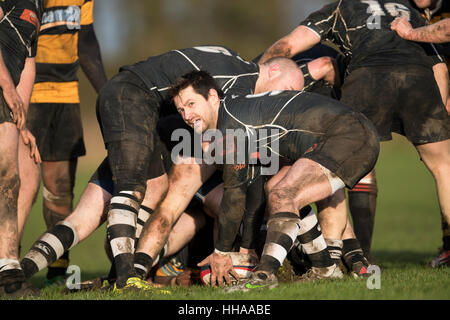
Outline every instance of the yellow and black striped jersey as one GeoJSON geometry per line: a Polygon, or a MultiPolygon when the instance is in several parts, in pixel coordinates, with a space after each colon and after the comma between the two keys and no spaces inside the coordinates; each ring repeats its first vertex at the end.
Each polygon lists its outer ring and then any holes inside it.
{"type": "Polygon", "coordinates": [[[78,45],[78,37],[81,26],[89,25],[93,23],[93,6],[94,0],[43,0],[44,5],[44,9],[38,41],[36,60],[36,79],[31,100],[32,103],[79,103],[78,84],[77,72],[79,68],[78,45]]]}

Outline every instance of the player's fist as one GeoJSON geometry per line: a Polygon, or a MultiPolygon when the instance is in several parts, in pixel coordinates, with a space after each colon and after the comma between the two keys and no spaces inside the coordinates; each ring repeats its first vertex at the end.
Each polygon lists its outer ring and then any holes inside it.
{"type": "Polygon", "coordinates": [[[397,17],[391,24],[391,29],[397,32],[398,35],[403,38],[409,40],[409,35],[413,29],[411,25],[408,20],[404,17],[397,17]]]}

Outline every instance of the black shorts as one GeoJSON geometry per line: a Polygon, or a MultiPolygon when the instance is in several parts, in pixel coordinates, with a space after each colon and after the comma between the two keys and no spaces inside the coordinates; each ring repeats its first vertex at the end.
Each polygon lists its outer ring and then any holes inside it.
{"type": "MultiPolygon", "coordinates": [[[[111,163],[107,157],[106,157],[91,177],[89,181],[91,183],[93,183],[99,186],[103,189],[111,194],[114,194],[116,180],[111,169],[111,163]]],[[[153,178],[156,178],[166,173],[165,172],[164,163],[158,159],[152,159],[151,161],[152,165],[147,167],[148,171],[143,180],[147,181],[153,178]]]]}
{"type": "Polygon", "coordinates": [[[43,104],[30,104],[27,116],[27,127],[35,137],[40,154],[43,161],[63,161],[75,159],[86,154],[85,145],[83,139],[83,131],[79,104],[41,103],[43,104]]]}
{"type": "Polygon", "coordinates": [[[366,175],[374,168],[380,152],[380,144],[378,135],[374,126],[366,117],[357,111],[340,115],[333,125],[328,128],[325,136],[308,148],[300,158],[308,158],[318,163],[328,169],[342,180],[350,190],[366,175]]]}
{"type": "Polygon", "coordinates": [[[4,98],[2,89],[0,87],[0,124],[4,123],[5,122],[9,122],[14,123],[13,116],[13,114],[11,110],[7,104],[4,98]]]}
{"type": "Polygon", "coordinates": [[[405,65],[401,66],[371,67],[359,68],[352,72],[346,80],[342,89],[342,95],[341,102],[360,111],[372,121],[377,129],[381,141],[392,140],[392,132],[406,136],[413,144],[422,144],[442,141],[450,138],[450,119],[441,98],[440,92],[431,69],[413,65],[405,65]]]}
{"type": "Polygon", "coordinates": [[[101,130],[108,153],[108,158],[115,182],[116,191],[127,190],[145,192],[145,184],[147,179],[155,178],[164,174],[160,144],[156,130],[160,106],[159,102],[152,93],[148,91],[144,83],[133,74],[124,70],[112,78],[102,89],[97,100],[97,114],[101,130]]]}

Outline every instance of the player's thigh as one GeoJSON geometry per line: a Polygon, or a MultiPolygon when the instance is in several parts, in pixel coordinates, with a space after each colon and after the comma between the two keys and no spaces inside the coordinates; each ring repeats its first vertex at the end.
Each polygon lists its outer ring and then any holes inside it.
{"type": "Polygon", "coordinates": [[[269,202],[276,200],[297,202],[299,198],[303,197],[303,194],[311,192],[310,189],[328,183],[328,181],[323,171],[318,163],[311,160],[310,159],[300,158],[289,168],[284,176],[269,192],[269,202]]]}
{"type": "Polygon", "coordinates": [[[278,182],[283,179],[291,167],[292,166],[285,166],[281,168],[277,174],[276,174],[268,180],[265,186],[265,189],[266,193],[270,191],[278,182]]]}
{"type": "Polygon", "coordinates": [[[17,157],[19,136],[17,128],[14,123],[8,122],[0,123],[0,152],[1,156],[0,157],[1,161],[0,162],[5,164],[9,163],[17,165],[17,157]]]}
{"type": "Polygon", "coordinates": [[[450,139],[438,142],[416,145],[416,148],[419,153],[421,158],[429,169],[434,172],[441,166],[450,167],[450,139]]]}

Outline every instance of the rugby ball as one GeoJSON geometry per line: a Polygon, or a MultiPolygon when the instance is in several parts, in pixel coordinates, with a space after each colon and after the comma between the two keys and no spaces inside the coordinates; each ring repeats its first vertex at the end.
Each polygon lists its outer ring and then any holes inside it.
{"type": "MultiPolygon", "coordinates": [[[[236,252],[231,252],[230,254],[232,261],[234,269],[239,276],[239,280],[245,279],[249,278],[252,273],[258,262],[255,257],[247,254],[236,252]]],[[[200,276],[202,283],[206,285],[210,285],[211,271],[209,264],[202,267],[200,272],[200,276]]],[[[234,277],[230,276],[232,280],[233,284],[237,282],[234,277]]]]}

